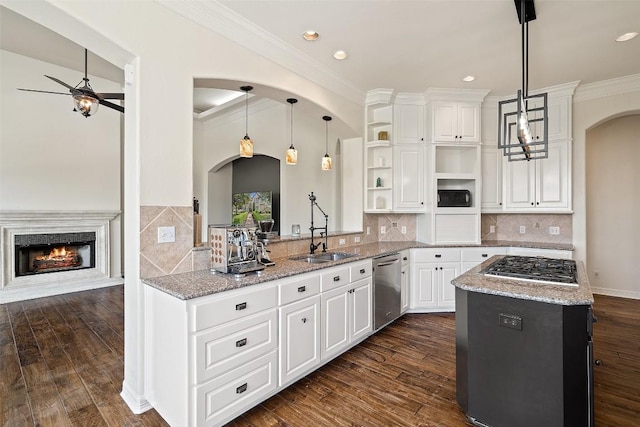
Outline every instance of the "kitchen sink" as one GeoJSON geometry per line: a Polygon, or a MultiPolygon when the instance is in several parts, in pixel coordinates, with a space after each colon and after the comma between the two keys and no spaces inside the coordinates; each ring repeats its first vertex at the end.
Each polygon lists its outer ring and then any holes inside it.
{"type": "Polygon", "coordinates": [[[343,252],[325,252],[327,253],[310,254],[293,257],[289,258],[292,260],[305,262],[310,263],[321,263],[340,260],[352,257],[357,255],[355,254],[343,252]]]}

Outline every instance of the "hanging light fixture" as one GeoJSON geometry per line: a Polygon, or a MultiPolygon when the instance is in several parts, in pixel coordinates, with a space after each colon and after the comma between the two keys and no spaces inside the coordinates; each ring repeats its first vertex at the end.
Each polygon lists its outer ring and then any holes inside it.
{"type": "Polygon", "coordinates": [[[240,89],[245,92],[245,109],[246,129],[246,133],[243,139],[240,140],[240,157],[249,158],[253,157],[253,142],[248,134],[248,93],[254,88],[251,86],[242,86],[240,89]]]}
{"type": "Polygon", "coordinates": [[[508,157],[508,161],[534,160],[548,157],[548,138],[547,93],[529,95],[528,90],[528,22],[536,18],[534,0],[514,0],[521,28],[522,64],[522,88],[518,90],[516,98],[498,102],[498,148],[503,149],[503,154],[508,157]],[[535,135],[531,132],[534,125],[537,131],[535,135]]]}
{"type": "Polygon", "coordinates": [[[294,146],[293,141],[294,141],[293,134],[293,105],[298,102],[296,98],[289,98],[286,100],[291,106],[291,116],[290,133],[291,131],[290,146],[286,152],[286,165],[297,165],[297,151],[294,146]]]}
{"type": "Polygon", "coordinates": [[[331,170],[332,166],[332,162],[331,158],[328,153],[328,122],[332,120],[332,116],[323,116],[322,119],[325,120],[325,125],[326,129],[325,136],[325,154],[322,159],[321,168],[322,170],[327,171],[331,170]]]}

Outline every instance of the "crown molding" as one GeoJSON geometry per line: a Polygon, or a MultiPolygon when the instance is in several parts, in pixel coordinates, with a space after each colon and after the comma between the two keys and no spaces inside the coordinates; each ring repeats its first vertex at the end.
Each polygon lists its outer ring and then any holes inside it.
{"type": "Polygon", "coordinates": [[[428,88],[424,93],[424,98],[426,102],[437,101],[449,101],[453,100],[475,102],[482,102],[487,95],[489,94],[490,90],[478,89],[467,89],[445,88],[428,88]]]}
{"type": "Polygon", "coordinates": [[[425,105],[425,96],[420,93],[398,93],[396,96],[396,104],[407,105],[419,105],[417,106],[425,105]]]}
{"type": "Polygon", "coordinates": [[[393,102],[394,89],[382,88],[372,89],[366,93],[365,103],[369,106],[377,104],[388,104],[393,102]]]}
{"type": "Polygon", "coordinates": [[[628,76],[598,82],[585,84],[578,87],[573,98],[573,103],[598,99],[608,97],[627,94],[633,92],[640,92],[640,73],[628,76]]]}
{"type": "Polygon", "coordinates": [[[365,94],[330,69],[308,56],[216,1],[180,0],[153,0],[159,4],[240,45],[309,80],[318,85],[360,105],[365,105],[365,94]]]}
{"type": "MultiPolygon", "coordinates": [[[[234,107],[228,108],[213,116],[210,115],[201,121],[206,129],[216,128],[238,120],[245,120],[245,107],[243,102],[243,105],[235,105],[234,107]]],[[[284,107],[283,103],[267,98],[261,98],[249,103],[248,113],[249,115],[249,120],[251,120],[251,116],[276,107],[284,107]]]]}

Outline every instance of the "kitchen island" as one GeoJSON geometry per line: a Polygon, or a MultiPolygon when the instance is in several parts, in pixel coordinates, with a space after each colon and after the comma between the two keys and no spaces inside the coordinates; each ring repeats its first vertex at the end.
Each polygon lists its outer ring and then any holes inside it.
{"type": "Polygon", "coordinates": [[[483,271],[503,256],[495,256],[451,281],[456,288],[456,376],[457,400],[471,422],[479,426],[510,427],[541,425],[548,426],[593,426],[592,323],[591,306],[593,299],[584,267],[580,261],[576,263],[577,285],[540,283],[485,275],[483,271]]]}

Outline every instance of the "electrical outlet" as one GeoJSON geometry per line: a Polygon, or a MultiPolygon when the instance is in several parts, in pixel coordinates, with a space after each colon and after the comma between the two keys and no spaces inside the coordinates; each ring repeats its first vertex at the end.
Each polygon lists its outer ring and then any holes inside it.
{"type": "Polygon", "coordinates": [[[359,243],[361,240],[360,236],[356,236],[355,238],[354,236],[354,243],[359,243]]]}
{"type": "Polygon", "coordinates": [[[385,234],[386,232],[386,226],[381,226],[380,228],[380,232],[381,234],[385,234]]]}
{"type": "Polygon", "coordinates": [[[175,242],[175,227],[173,226],[169,226],[167,227],[158,227],[158,243],[170,243],[175,242]]]}
{"type": "Polygon", "coordinates": [[[549,229],[549,234],[552,235],[559,235],[560,233],[560,227],[556,226],[550,226],[549,229]]]}
{"type": "Polygon", "coordinates": [[[344,238],[340,238],[339,241],[339,245],[344,245],[346,244],[346,240],[344,238]]]}
{"type": "Polygon", "coordinates": [[[366,234],[369,235],[371,234],[371,230],[369,226],[367,226],[366,230],[366,234]]]}
{"type": "Polygon", "coordinates": [[[401,228],[401,232],[402,234],[406,234],[407,233],[407,229],[406,226],[403,225],[401,228]]]}
{"type": "Polygon", "coordinates": [[[521,234],[525,234],[526,232],[526,226],[520,226],[519,229],[519,233],[521,234]]]}
{"type": "Polygon", "coordinates": [[[489,233],[495,233],[495,225],[490,225],[489,228],[489,233]]]}

